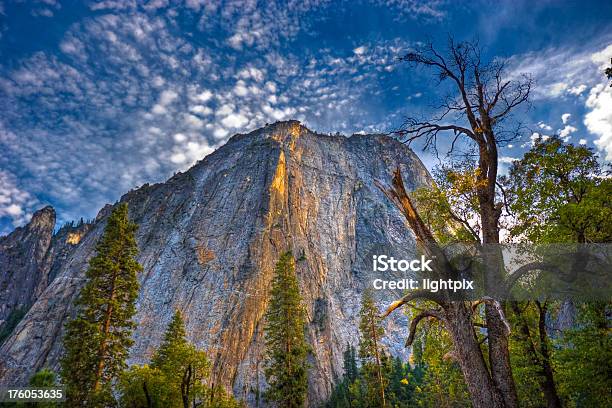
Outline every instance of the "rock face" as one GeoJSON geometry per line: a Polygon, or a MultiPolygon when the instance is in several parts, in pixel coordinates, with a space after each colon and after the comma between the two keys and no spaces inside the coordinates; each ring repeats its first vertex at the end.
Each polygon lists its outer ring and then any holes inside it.
{"type": "Polygon", "coordinates": [[[0,238],[0,326],[13,313],[28,309],[43,289],[47,286],[48,272],[44,266],[47,253],[51,244],[56,217],[55,211],[50,207],[46,207],[34,213],[30,222],[24,227],[18,228],[10,234],[0,238]]]}
{"type": "MultiPolygon", "coordinates": [[[[179,173],[164,183],[144,186],[123,196],[120,201],[128,203],[131,219],[138,223],[139,262],[144,266],[137,306],[135,342],[130,355],[130,363],[146,363],[159,343],[175,309],[183,311],[189,339],[208,352],[213,362],[213,381],[233,390],[235,395],[253,405],[256,391],[266,386],[263,376],[263,316],[267,305],[274,264],[280,253],[290,247],[298,258],[297,271],[308,317],[307,337],[312,347],[308,403],[314,407],[330,393],[333,381],[342,373],[342,352],[348,343],[356,343],[361,293],[369,280],[365,269],[375,245],[384,245],[414,254],[414,240],[401,215],[374,185],[374,179],[389,181],[396,166],[401,166],[407,187],[414,188],[431,183],[425,167],[410,149],[388,137],[380,135],[329,136],[313,133],[294,121],[277,123],[247,134],[236,135],[225,145],[184,173],[179,173]]],[[[83,284],[84,272],[111,209],[108,205],[70,247],[52,245],[46,268],[53,279],[0,349],[0,385],[24,384],[32,373],[44,366],[57,367],[64,324],[75,312],[72,304],[83,284]]],[[[398,315],[395,320],[389,320],[386,344],[394,354],[400,353],[406,331],[404,318],[398,315]]]]}

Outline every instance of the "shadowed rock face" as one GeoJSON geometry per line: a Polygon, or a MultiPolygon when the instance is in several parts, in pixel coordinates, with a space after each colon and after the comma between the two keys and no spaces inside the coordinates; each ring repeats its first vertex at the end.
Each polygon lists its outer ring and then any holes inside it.
{"type": "MultiPolygon", "coordinates": [[[[368,282],[364,266],[374,245],[386,245],[414,254],[414,239],[399,213],[373,184],[375,179],[388,181],[397,165],[401,166],[407,187],[412,188],[431,183],[427,171],[411,150],[390,138],[380,135],[331,136],[315,134],[294,121],[277,123],[247,134],[234,136],[228,143],[184,173],[178,174],[162,184],[146,185],[123,196],[121,201],[129,203],[130,216],[138,225],[139,262],[144,266],[137,306],[135,342],[130,355],[130,363],[146,363],[159,343],[175,309],[184,312],[188,336],[196,345],[207,350],[213,362],[213,381],[233,390],[235,395],[255,406],[255,390],[265,387],[262,371],[263,322],[275,261],[282,251],[291,248],[299,260],[297,271],[308,317],[307,337],[313,349],[310,364],[309,405],[314,406],[330,394],[332,383],[342,372],[342,353],[347,343],[356,343],[361,293],[368,282]]],[[[49,261],[54,265],[53,279],[0,350],[0,384],[24,384],[32,373],[44,366],[56,367],[60,356],[63,325],[75,312],[72,304],[83,284],[84,272],[111,209],[107,205],[93,224],[59,261],[49,261]]],[[[387,322],[389,333],[386,344],[394,355],[403,352],[404,318],[399,315],[387,322]]]]}
{"type": "Polygon", "coordinates": [[[0,238],[0,326],[12,312],[28,309],[38,295],[47,285],[47,272],[44,267],[45,258],[51,243],[56,217],[55,211],[50,207],[46,207],[34,213],[30,222],[24,227],[18,228],[10,234],[0,238]]]}

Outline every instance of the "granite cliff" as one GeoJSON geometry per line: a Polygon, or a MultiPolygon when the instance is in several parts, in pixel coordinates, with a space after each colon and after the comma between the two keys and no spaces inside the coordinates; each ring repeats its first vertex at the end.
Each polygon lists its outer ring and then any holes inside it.
{"type": "MultiPolygon", "coordinates": [[[[290,247],[301,260],[296,266],[308,317],[307,338],[312,347],[309,382],[309,406],[314,406],[329,394],[333,381],[342,373],[342,352],[347,343],[356,343],[361,292],[369,280],[365,268],[374,246],[384,245],[405,253],[414,253],[414,237],[397,210],[374,185],[374,179],[389,181],[393,170],[400,165],[407,186],[412,189],[430,183],[430,176],[412,150],[385,135],[332,136],[316,134],[294,121],[276,123],[247,134],[239,134],[184,173],[177,174],[164,183],[143,186],[124,195],[120,201],[128,203],[131,219],[138,223],[139,261],[143,266],[134,341],[129,363],[147,363],[175,309],[183,311],[189,340],[208,351],[213,361],[213,381],[233,390],[235,395],[253,404],[255,390],[265,386],[262,373],[263,321],[274,264],[279,254],[290,247]]],[[[31,374],[45,366],[57,368],[64,324],[74,313],[73,302],[83,284],[84,273],[111,207],[107,204],[92,223],[62,229],[53,235],[55,212],[48,207],[35,214],[30,224],[0,239],[0,320],[18,307],[29,311],[0,347],[0,385],[24,385],[31,374]]],[[[389,336],[384,340],[393,354],[401,353],[406,330],[404,318],[399,314],[387,323],[389,336]]]]}

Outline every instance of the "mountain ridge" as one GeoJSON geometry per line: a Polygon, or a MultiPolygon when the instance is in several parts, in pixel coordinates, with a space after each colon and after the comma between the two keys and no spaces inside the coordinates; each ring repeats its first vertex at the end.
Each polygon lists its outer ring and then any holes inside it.
{"type": "MultiPolygon", "coordinates": [[[[414,238],[398,211],[373,184],[374,179],[389,180],[396,165],[402,168],[407,186],[411,189],[432,183],[429,174],[415,154],[404,145],[385,135],[328,136],[312,132],[296,121],[274,123],[249,133],[234,135],[228,142],[183,173],[178,173],[163,183],[146,184],[123,195],[119,201],[128,203],[131,218],[141,226],[136,236],[140,250],[139,261],[144,267],[137,306],[135,342],[130,354],[130,363],[145,363],[161,340],[164,328],[175,308],[185,314],[188,337],[198,346],[207,350],[213,363],[213,381],[233,390],[235,395],[253,405],[257,388],[265,387],[262,372],[263,335],[262,324],[274,263],[280,252],[290,248],[306,259],[298,263],[297,272],[308,315],[307,337],[313,348],[309,381],[309,404],[314,405],[330,394],[332,382],[342,373],[342,349],[356,338],[360,295],[367,281],[364,258],[373,245],[388,245],[398,250],[414,252],[414,238]]],[[[6,360],[0,363],[0,385],[24,384],[33,372],[45,366],[56,368],[61,351],[61,338],[65,321],[75,313],[72,304],[83,282],[83,275],[111,208],[108,204],[99,213],[94,223],[85,228],[56,267],[55,277],[36,299],[26,315],[0,349],[6,360]]],[[[403,353],[401,335],[405,318],[400,316],[386,323],[391,333],[387,345],[393,354],[403,353]]]]}

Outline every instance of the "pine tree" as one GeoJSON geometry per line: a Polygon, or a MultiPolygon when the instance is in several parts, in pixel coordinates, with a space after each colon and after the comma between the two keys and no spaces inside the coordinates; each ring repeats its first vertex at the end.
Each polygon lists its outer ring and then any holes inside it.
{"type": "Polygon", "coordinates": [[[152,359],[151,368],[160,370],[167,382],[173,394],[180,396],[180,400],[184,408],[188,408],[191,404],[200,403],[207,398],[209,394],[204,382],[210,372],[210,363],[204,351],[196,349],[194,345],[187,341],[183,318],[180,312],[176,311],[165,333],[164,340],[152,359]]]}
{"type": "MultiPolygon", "coordinates": [[[[29,386],[37,388],[54,388],[58,386],[57,381],[57,374],[48,368],[44,368],[32,376],[29,381],[29,386]]],[[[62,406],[61,402],[47,401],[42,402],[30,403],[17,403],[13,406],[18,407],[23,407],[50,408],[54,408],[62,406]]],[[[12,406],[9,404],[5,404],[1,406],[12,406]]]]}
{"type": "Polygon", "coordinates": [[[356,358],[356,352],[355,347],[350,344],[347,344],[347,347],[343,354],[344,372],[344,378],[350,383],[354,382],[357,378],[358,374],[358,370],[356,358]]]}
{"type": "Polygon", "coordinates": [[[360,327],[361,334],[359,354],[362,361],[362,371],[366,388],[367,399],[371,407],[386,407],[385,392],[386,382],[382,372],[383,371],[381,355],[382,356],[380,340],[384,335],[384,329],[381,325],[378,313],[371,290],[366,289],[363,294],[361,311],[360,312],[360,327]]]}
{"type": "Polygon", "coordinates": [[[168,326],[164,335],[164,340],[155,354],[152,360],[152,367],[160,367],[165,365],[172,361],[173,354],[178,350],[187,346],[188,342],[187,341],[182,314],[177,310],[174,314],[172,319],[168,326]]]}
{"type": "Polygon", "coordinates": [[[67,406],[83,406],[92,407],[108,405],[114,403],[110,385],[124,369],[129,347],[132,343],[131,336],[134,325],[131,319],[135,313],[135,303],[139,287],[137,275],[142,269],[136,260],[137,248],[134,234],[138,226],[128,220],[128,208],[126,204],[119,204],[109,216],[103,235],[96,246],[96,254],[90,261],[86,276],[87,281],[76,302],[78,311],[75,319],[68,322],[64,339],[65,354],[61,362],[61,373],[63,381],[67,388],[67,406]]]}
{"type": "Polygon", "coordinates": [[[188,342],[181,313],[177,310],[166,330],[163,342],[154,354],[150,366],[133,366],[122,375],[119,384],[119,393],[121,397],[121,406],[130,407],[181,407],[185,408],[195,406],[203,408],[233,408],[241,406],[232,396],[227,394],[222,387],[209,388],[206,383],[210,373],[210,363],[204,351],[196,349],[194,345],[188,342]]]}
{"type": "Polygon", "coordinates": [[[272,283],[271,298],[266,314],[265,338],[266,344],[266,361],[265,376],[270,386],[265,394],[266,400],[276,403],[279,408],[296,408],[304,406],[307,389],[307,356],[309,348],[305,338],[305,311],[302,304],[295,268],[295,261],[292,254],[289,250],[281,256],[276,265],[274,278],[272,283]]]}

